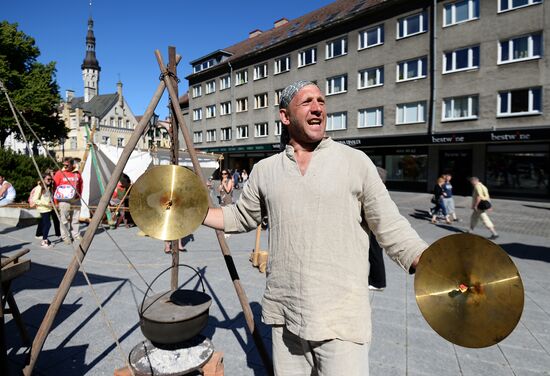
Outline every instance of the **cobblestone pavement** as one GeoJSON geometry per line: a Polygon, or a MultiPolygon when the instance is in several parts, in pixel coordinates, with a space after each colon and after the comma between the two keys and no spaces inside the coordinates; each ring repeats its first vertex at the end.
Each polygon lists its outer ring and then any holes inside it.
{"type": "MultiPolygon", "coordinates": [[[[498,375],[535,376],[550,375],[550,202],[541,202],[493,199],[494,211],[490,214],[501,236],[496,241],[512,258],[521,274],[525,290],[525,304],[522,318],[513,333],[497,345],[483,349],[467,349],[453,345],[437,335],[424,320],[416,304],[413,288],[414,276],[409,276],[386,258],[388,287],[383,291],[371,293],[373,312],[373,341],[370,352],[371,376],[414,375],[444,375],[491,376],[498,375]]],[[[93,293],[80,272],[75,279],[46,341],[35,368],[35,375],[112,375],[114,370],[123,366],[127,356],[144,339],[139,326],[138,308],[148,284],[163,270],[170,265],[170,256],[163,253],[161,241],[138,235],[138,228],[121,228],[97,233],[84,262],[84,267],[94,285],[93,293]],[[121,345],[120,352],[95,301],[95,294],[121,345]],[[117,249],[110,237],[114,239],[125,255],[117,249]]],[[[209,323],[203,333],[211,339],[217,350],[224,352],[225,374],[229,376],[265,375],[251,337],[246,330],[242,311],[213,231],[204,227],[195,232],[195,241],[188,244],[186,253],[180,253],[180,261],[199,269],[207,292],[212,298],[209,323]]],[[[42,249],[34,236],[34,227],[10,228],[0,225],[0,253],[9,255],[22,248],[30,248],[31,271],[13,282],[13,292],[29,334],[33,338],[72,258],[72,248],[59,242],[53,249],[42,249]]],[[[469,197],[456,197],[457,212],[462,221],[451,225],[430,223],[427,215],[431,195],[399,192],[390,192],[401,212],[428,243],[445,236],[463,231],[469,226],[469,197]]],[[[265,275],[252,268],[248,259],[255,242],[255,232],[231,236],[227,239],[234,261],[266,345],[270,352],[270,330],[259,321],[261,298],[265,284],[265,275]]],[[[11,374],[17,375],[29,351],[22,343],[12,317],[8,314],[6,318],[7,345],[11,374]]],[[[196,288],[197,279],[183,267],[180,271],[180,283],[186,288],[196,288]]],[[[169,275],[157,280],[154,289],[157,293],[169,288],[169,275]]],[[[489,232],[480,224],[474,232],[487,237],[489,232]]],[[[267,248],[267,232],[263,231],[260,248],[267,248]]]]}

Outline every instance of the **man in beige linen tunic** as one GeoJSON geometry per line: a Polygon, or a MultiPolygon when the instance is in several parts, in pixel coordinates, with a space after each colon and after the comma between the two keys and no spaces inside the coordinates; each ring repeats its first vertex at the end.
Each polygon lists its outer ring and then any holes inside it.
{"type": "MultiPolygon", "coordinates": [[[[299,81],[283,91],[280,107],[281,120],[288,130],[290,140],[284,151],[256,163],[237,204],[218,209],[210,209],[204,224],[228,232],[243,232],[255,229],[265,213],[269,219],[269,257],[266,288],[262,304],[263,322],[288,333],[282,336],[292,335],[314,347],[332,340],[362,346],[363,360],[368,358],[368,348],[371,337],[371,323],[368,282],[369,265],[368,260],[369,237],[363,226],[364,218],[389,257],[405,270],[414,269],[421,253],[427,246],[401,215],[382,182],[374,165],[365,153],[336,142],[324,135],[326,118],[323,96],[317,86],[310,82],[299,81]]],[[[318,355],[312,349],[311,354],[303,354],[311,366],[311,375],[331,375],[338,368],[347,375],[365,375],[365,365],[342,364],[336,359],[329,359],[335,366],[322,365],[318,355]]],[[[278,345],[273,331],[275,373],[282,375],[290,374],[278,359],[285,357],[279,353],[282,341],[278,345]]],[[[290,347],[287,352],[296,352],[290,347]]],[[[302,371],[291,373],[299,375],[302,371]]]]}

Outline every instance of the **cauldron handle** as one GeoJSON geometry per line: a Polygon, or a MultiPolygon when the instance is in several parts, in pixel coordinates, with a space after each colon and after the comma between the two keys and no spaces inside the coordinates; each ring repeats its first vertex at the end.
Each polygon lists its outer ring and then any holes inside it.
{"type": "Polygon", "coordinates": [[[176,266],[178,267],[183,266],[184,266],[194,271],[195,273],[199,278],[200,283],[202,287],[202,292],[205,293],[205,289],[202,277],[196,269],[186,264],[176,264],[178,265],[173,265],[167,268],[154,278],[154,280],[149,284],[147,284],[147,289],[145,293],[141,305],[140,303],[140,308],[139,312],[140,316],[141,317],[143,313],[143,306],[146,298],[153,285],[159,277],[169,270],[170,270],[176,266]]]}

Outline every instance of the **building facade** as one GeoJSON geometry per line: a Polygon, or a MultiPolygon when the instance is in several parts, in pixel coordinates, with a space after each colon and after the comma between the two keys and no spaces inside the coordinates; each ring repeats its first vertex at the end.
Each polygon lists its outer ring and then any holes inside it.
{"type": "MultiPolygon", "coordinates": [[[[81,66],[84,85],[84,96],[75,98],[73,90],[67,90],[66,95],[60,106],[59,116],[63,119],[65,125],[69,130],[68,136],[64,143],[55,150],[57,157],[69,156],[82,159],[91,142],[95,144],[106,144],[119,147],[124,147],[131,136],[137,124],[137,120],[124,97],[122,89],[122,82],[117,82],[117,93],[105,94],[100,94],[99,87],[100,74],[101,68],[95,54],[95,39],[93,31],[93,20],[89,17],[86,41],[86,53],[85,58],[81,66]]],[[[143,137],[137,148],[147,148],[147,141],[143,137]]]]}
{"type": "Polygon", "coordinates": [[[478,0],[416,1],[388,0],[344,1],[340,0],[293,20],[279,19],[269,31],[254,30],[246,40],[192,61],[193,72],[189,77],[189,117],[195,145],[199,150],[223,153],[227,167],[250,169],[256,161],[279,151],[280,122],[278,115],[278,97],[285,86],[298,79],[314,80],[327,96],[327,136],[366,152],[376,164],[386,169],[388,188],[430,192],[438,175],[451,171],[456,194],[469,194],[471,189],[466,177],[479,175],[494,195],[549,198],[550,134],[550,77],[548,53],[549,3],[542,0],[478,0]]]}

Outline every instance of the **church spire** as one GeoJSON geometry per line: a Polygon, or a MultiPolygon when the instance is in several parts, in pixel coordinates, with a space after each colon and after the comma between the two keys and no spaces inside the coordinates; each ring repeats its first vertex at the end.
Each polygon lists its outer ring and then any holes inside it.
{"type": "Polygon", "coordinates": [[[101,69],[95,54],[95,38],[93,30],[93,20],[91,16],[88,20],[88,29],[86,39],[86,53],[85,58],[81,67],[81,69],[89,68],[90,69],[94,69],[100,71],[101,69]]]}
{"type": "Polygon", "coordinates": [[[86,39],[86,53],[85,58],[81,66],[84,83],[84,101],[87,102],[92,99],[96,95],[98,95],[98,91],[99,73],[101,69],[95,54],[95,38],[93,30],[93,20],[90,13],[88,21],[88,29],[86,39]]]}

